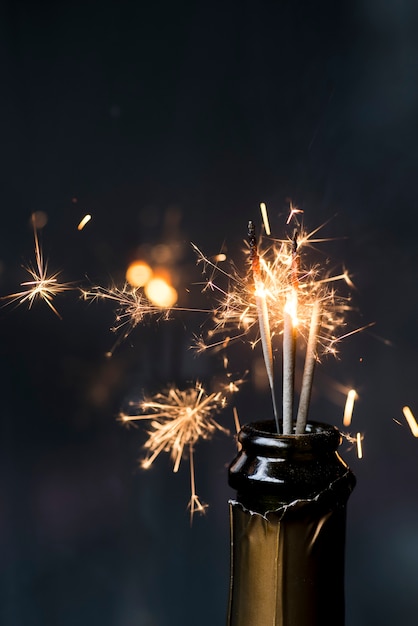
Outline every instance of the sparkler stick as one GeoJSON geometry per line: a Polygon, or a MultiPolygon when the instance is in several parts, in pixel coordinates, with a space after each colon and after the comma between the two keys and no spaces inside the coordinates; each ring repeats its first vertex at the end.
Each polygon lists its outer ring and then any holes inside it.
{"type": "Polygon", "coordinates": [[[254,280],[256,303],[260,334],[264,359],[271,392],[274,416],[278,432],[280,433],[274,386],[273,359],[269,320],[265,290],[261,275],[260,262],[255,234],[255,230],[253,222],[249,220],[248,227],[248,237],[250,249],[250,258],[252,271],[254,280]]]}
{"type": "Polygon", "coordinates": [[[292,434],[293,409],[294,378],[295,362],[295,356],[296,336],[291,313],[290,314],[285,308],[284,317],[283,342],[283,434],[292,434]]]}
{"type": "Polygon", "coordinates": [[[316,351],[321,320],[319,300],[316,300],[313,307],[306,353],[302,383],[296,425],[296,434],[302,434],[305,430],[309,408],[315,364],[317,359],[317,355],[316,351]]]}
{"type": "Polygon", "coordinates": [[[295,232],[292,243],[292,251],[291,274],[292,286],[284,308],[283,329],[283,434],[291,434],[293,429],[293,403],[296,341],[297,309],[297,298],[298,276],[299,259],[297,251],[297,232],[295,232]]]}

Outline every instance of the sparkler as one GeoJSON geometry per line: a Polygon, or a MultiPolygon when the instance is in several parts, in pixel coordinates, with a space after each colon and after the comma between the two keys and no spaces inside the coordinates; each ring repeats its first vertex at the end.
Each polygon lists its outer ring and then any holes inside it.
{"type": "Polygon", "coordinates": [[[171,309],[164,309],[154,304],[146,297],[141,289],[137,287],[132,287],[126,282],[122,288],[115,286],[108,288],[100,286],[94,286],[89,290],[81,289],[82,299],[89,301],[107,300],[116,303],[115,322],[111,330],[116,333],[121,333],[119,337],[109,353],[110,357],[118,345],[129,336],[136,326],[148,318],[156,316],[159,319],[169,319],[171,309]]]}
{"type": "MultiPolygon", "coordinates": [[[[268,380],[274,402],[273,358],[274,350],[274,338],[281,336],[283,344],[283,432],[290,435],[293,431],[294,380],[296,352],[296,335],[306,346],[306,357],[296,421],[296,431],[299,435],[304,431],[308,415],[315,363],[320,360],[320,354],[336,354],[338,341],[356,331],[341,333],[340,329],[345,329],[345,313],[351,309],[348,297],[338,295],[333,284],[340,280],[352,287],[351,280],[346,270],[335,275],[326,274],[320,265],[301,267],[301,249],[317,242],[328,240],[315,237],[319,228],[307,234],[300,224],[290,240],[273,240],[270,246],[262,250],[256,242],[254,225],[250,221],[248,237],[250,265],[250,272],[243,276],[232,263],[228,272],[207,257],[194,245],[198,258],[208,276],[203,290],[212,290],[218,297],[218,303],[213,310],[212,327],[206,335],[200,338],[197,345],[199,350],[222,349],[238,338],[244,339],[248,337],[252,346],[261,341],[268,380]],[[258,337],[250,339],[250,334],[258,327],[258,337]],[[227,281],[226,287],[221,283],[227,281]]],[[[288,222],[302,211],[291,206],[288,222]]]]}
{"type": "Polygon", "coordinates": [[[229,434],[228,430],[218,423],[214,418],[226,405],[228,400],[227,394],[220,391],[208,394],[200,383],[196,381],[195,385],[182,390],[173,386],[153,397],[131,405],[138,413],[131,414],[121,413],[120,418],[122,422],[129,423],[141,420],[150,420],[150,428],[145,446],[148,451],[147,456],[141,462],[142,468],[149,468],[161,452],[169,452],[173,463],[173,471],[178,472],[181,461],[188,453],[190,469],[191,495],[189,503],[190,514],[192,519],[195,512],[204,512],[205,506],[199,499],[196,493],[194,465],[194,446],[201,439],[210,439],[217,430],[229,434]]]}
{"type": "Polygon", "coordinates": [[[32,279],[21,283],[21,287],[26,289],[9,295],[2,298],[10,301],[5,304],[10,304],[16,302],[20,305],[27,302],[29,310],[36,300],[43,300],[56,315],[61,319],[60,315],[53,303],[54,298],[61,293],[72,289],[71,283],[60,282],[58,279],[60,272],[48,274],[48,262],[44,260],[42,248],[40,244],[35,221],[35,216],[32,214],[32,222],[34,234],[35,254],[35,264],[23,265],[23,269],[28,273],[32,279]]]}
{"type": "Polygon", "coordinates": [[[202,309],[193,309],[170,306],[164,306],[154,303],[144,292],[143,287],[135,287],[125,283],[122,288],[115,286],[107,288],[100,286],[94,286],[90,289],[81,289],[82,298],[87,301],[110,301],[116,304],[115,321],[111,331],[120,335],[110,351],[108,353],[108,357],[112,355],[117,346],[124,341],[139,324],[151,318],[157,318],[157,321],[170,319],[173,311],[202,312],[202,309]]]}

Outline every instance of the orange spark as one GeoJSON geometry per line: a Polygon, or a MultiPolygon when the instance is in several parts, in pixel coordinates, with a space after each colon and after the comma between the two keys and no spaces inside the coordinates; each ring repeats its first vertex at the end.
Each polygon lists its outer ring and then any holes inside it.
{"type": "Polygon", "coordinates": [[[344,426],[348,427],[351,423],[355,400],[358,398],[356,391],[354,389],[350,389],[347,395],[344,411],[343,422],[344,426]]]}
{"type": "Polygon", "coordinates": [[[358,458],[361,459],[362,459],[363,455],[362,444],[363,437],[360,432],[358,432],[356,437],[357,445],[357,450],[358,458]]]}
{"type": "Polygon", "coordinates": [[[260,208],[263,222],[265,230],[267,236],[270,236],[271,232],[269,222],[267,210],[266,205],[263,201],[261,204],[260,202],[260,208]]]}
{"type": "Polygon", "coordinates": [[[418,425],[414,416],[409,406],[404,406],[403,409],[403,413],[407,421],[412,433],[414,437],[418,437],[418,425]]]}
{"type": "Polygon", "coordinates": [[[92,219],[92,216],[90,214],[86,214],[79,223],[77,227],[77,228],[79,231],[83,230],[84,226],[92,219]]]}

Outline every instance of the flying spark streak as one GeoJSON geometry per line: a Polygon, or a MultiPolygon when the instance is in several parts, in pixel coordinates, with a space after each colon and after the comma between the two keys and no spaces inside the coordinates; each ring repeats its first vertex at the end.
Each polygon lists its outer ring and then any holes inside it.
{"type": "Polygon", "coordinates": [[[210,439],[217,430],[229,434],[228,430],[219,424],[214,418],[226,405],[228,400],[227,395],[221,392],[215,392],[208,394],[200,383],[196,381],[195,385],[182,390],[173,386],[151,398],[130,405],[137,413],[133,414],[121,413],[120,420],[125,423],[142,420],[150,420],[150,427],[145,447],[149,451],[141,463],[143,468],[149,468],[161,452],[168,452],[173,462],[173,471],[178,472],[181,462],[188,452],[189,458],[191,489],[191,498],[189,504],[191,515],[196,511],[204,512],[205,507],[196,495],[193,453],[195,444],[201,439],[210,439]]]}
{"type": "Polygon", "coordinates": [[[331,282],[335,282],[343,279],[350,288],[355,288],[355,286],[350,277],[347,271],[344,271],[344,272],[338,275],[337,275],[322,279],[320,282],[323,284],[331,282]]]}
{"type": "Polygon", "coordinates": [[[358,333],[363,331],[375,325],[375,322],[372,322],[368,324],[363,326],[364,327],[357,328],[352,331],[351,331],[333,339],[330,343],[330,347],[329,351],[332,351],[332,347],[334,343],[338,341],[339,342],[344,339],[358,333]]]}
{"type": "Polygon", "coordinates": [[[237,435],[240,432],[241,428],[241,426],[237,409],[235,408],[237,407],[233,407],[233,412],[234,422],[237,435]]]}
{"type": "Polygon", "coordinates": [[[290,203],[290,210],[288,218],[286,222],[287,226],[289,224],[293,217],[297,214],[299,214],[303,213],[303,210],[300,209],[292,205],[294,204],[290,203]]]}
{"type": "Polygon", "coordinates": [[[89,214],[86,214],[79,223],[77,227],[77,228],[80,232],[85,226],[92,218],[93,217],[89,214]]]}
{"type": "Polygon", "coordinates": [[[402,410],[403,410],[404,417],[405,417],[409,426],[414,437],[418,437],[418,425],[414,416],[409,406],[404,406],[402,410]]]}
{"type": "Polygon", "coordinates": [[[359,459],[362,459],[363,457],[362,443],[363,437],[360,432],[358,432],[356,437],[357,447],[357,454],[359,459]]]}
{"type": "Polygon", "coordinates": [[[33,215],[32,220],[34,233],[35,255],[35,265],[31,264],[23,265],[23,269],[29,274],[32,279],[21,283],[21,287],[26,288],[19,292],[1,298],[8,300],[7,305],[16,302],[20,305],[27,302],[29,310],[36,300],[43,300],[57,316],[61,319],[60,315],[53,303],[54,298],[61,293],[72,289],[71,283],[63,283],[58,280],[60,272],[48,275],[48,263],[44,260],[43,253],[38,236],[33,215]]]}
{"type": "Polygon", "coordinates": [[[267,236],[270,236],[271,232],[269,222],[267,210],[266,205],[263,201],[261,204],[260,202],[260,208],[263,222],[265,230],[267,236]]]}
{"type": "Polygon", "coordinates": [[[354,406],[355,401],[358,397],[356,392],[354,389],[350,389],[347,395],[344,411],[343,421],[343,425],[347,427],[351,424],[352,417],[354,406]]]}

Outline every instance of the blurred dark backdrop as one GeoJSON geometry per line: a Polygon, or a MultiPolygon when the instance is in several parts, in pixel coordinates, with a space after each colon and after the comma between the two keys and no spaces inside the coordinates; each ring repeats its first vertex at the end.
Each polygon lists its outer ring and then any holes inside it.
{"type": "MultiPolygon", "coordinates": [[[[417,381],[417,317],[416,174],[418,163],[418,6],[410,0],[237,2],[28,1],[16,0],[0,4],[1,90],[0,98],[2,227],[0,235],[1,295],[15,292],[27,277],[21,265],[34,256],[30,213],[44,211],[48,220],[40,235],[52,270],[62,269],[63,281],[121,283],[128,263],[174,233],[181,250],[174,270],[181,304],[191,307],[194,295],[186,290],[200,278],[189,241],[213,255],[225,244],[238,263],[247,220],[258,219],[258,202],[267,202],[273,231],[281,237],[290,199],[305,211],[305,222],[312,228],[334,216],[323,232],[328,236],[347,236],[323,249],[335,265],[345,263],[354,277],[358,325],[376,322],[374,327],[341,344],[339,360],[327,360],[319,370],[312,409],[313,417],[340,425],[346,390],[353,386],[359,392],[352,429],[364,433],[364,460],[348,449],[343,454],[357,475],[358,485],[349,503],[347,550],[347,626],[415,625],[418,606],[416,583],[418,560],[417,444],[401,415],[405,403],[418,413],[417,381]],[[80,233],[75,228],[85,212],[93,219],[80,233]]],[[[0,591],[0,623],[5,626],[87,625],[120,626],[211,626],[225,623],[229,564],[226,467],[235,452],[233,439],[220,435],[197,446],[196,466],[199,496],[211,506],[190,528],[186,507],[189,495],[187,464],[175,476],[165,455],[147,472],[137,469],[146,429],[126,430],[114,419],[125,403],[174,379],[179,385],[198,376],[208,383],[219,362],[208,355],[196,360],[188,347],[202,320],[188,313],[161,324],[139,326],[108,360],[103,354],[112,347],[113,307],[79,301],[76,291],[56,298],[62,321],[43,303],[1,310],[0,591]]],[[[235,402],[243,422],[270,412],[268,395],[251,389],[251,378],[235,402]]],[[[238,361],[250,369],[254,354],[241,346],[238,361]]],[[[229,408],[220,419],[233,430],[229,408]]]]}

